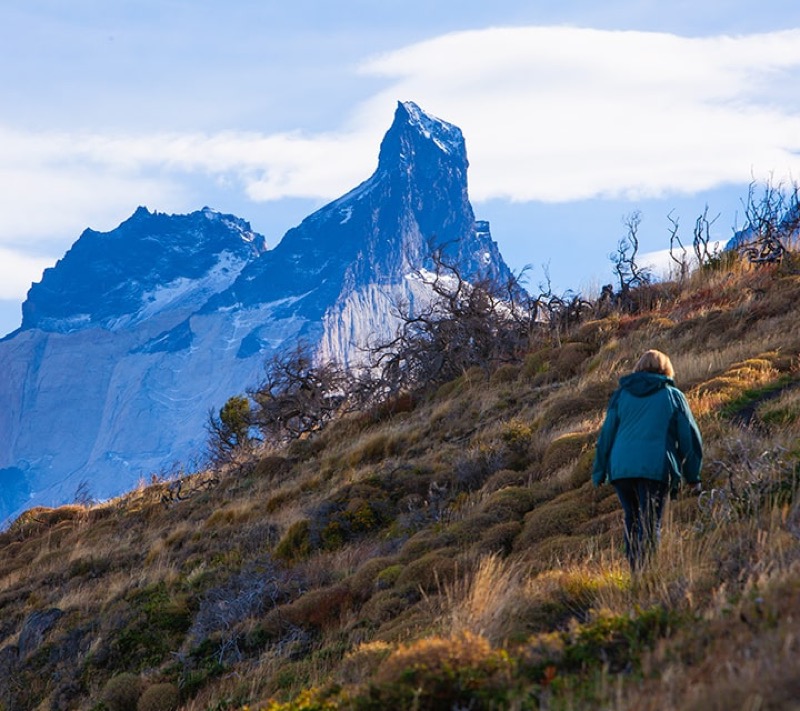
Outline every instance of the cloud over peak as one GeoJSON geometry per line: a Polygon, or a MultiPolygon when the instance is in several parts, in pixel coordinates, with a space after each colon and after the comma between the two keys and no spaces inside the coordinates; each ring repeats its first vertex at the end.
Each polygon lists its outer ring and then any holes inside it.
{"type": "MultiPolygon", "coordinates": [[[[379,87],[354,106],[346,122],[323,133],[296,131],[267,134],[234,130],[148,133],[135,128],[106,130],[101,122],[80,134],[0,124],[0,208],[5,218],[0,227],[0,242],[22,256],[22,244],[71,239],[86,226],[108,230],[140,203],[162,211],[184,211],[209,202],[196,186],[218,184],[255,202],[293,198],[334,199],[367,178],[376,167],[379,141],[390,124],[397,100],[410,100],[463,130],[470,161],[470,195],[473,200],[564,202],[597,197],[644,198],[701,191],[763,177],[800,175],[800,100],[795,89],[800,78],[800,29],[732,36],[687,37],[658,32],[602,30],[567,26],[495,27],[449,33],[365,59],[355,71],[367,87],[379,87]]],[[[3,264],[23,264],[6,255],[3,264]]]]}

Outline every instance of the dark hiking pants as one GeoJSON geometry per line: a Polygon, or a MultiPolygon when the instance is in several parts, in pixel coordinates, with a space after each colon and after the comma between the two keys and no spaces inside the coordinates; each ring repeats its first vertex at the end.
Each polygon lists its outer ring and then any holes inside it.
{"type": "Polygon", "coordinates": [[[625,523],[625,546],[627,558],[634,573],[640,570],[657,548],[660,537],[662,515],[669,488],[668,484],[645,478],[627,478],[617,480],[612,482],[623,508],[625,523]]]}

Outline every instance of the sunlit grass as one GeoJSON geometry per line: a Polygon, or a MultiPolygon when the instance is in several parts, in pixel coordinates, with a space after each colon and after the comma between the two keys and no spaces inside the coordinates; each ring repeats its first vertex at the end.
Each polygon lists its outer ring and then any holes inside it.
{"type": "MultiPolygon", "coordinates": [[[[146,673],[191,682],[183,710],[266,705],[268,699],[306,698],[291,709],[316,708],[311,686],[345,708],[404,701],[410,679],[428,691],[441,682],[451,695],[472,679],[497,708],[573,708],[656,709],[789,708],[800,652],[790,621],[797,618],[800,571],[800,505],[797,494],[800,459],[800,389],[793,388],[800,342],[796,278],[744,269],[693,276],[675,300],[653,299],[651,312],[592,320],[555,342],[537,342],[528,356],[492,377],[472,370],[392,418],[345,417],[314,438],[244,459],[224,471],[187,478],[185,500],[161,501],[169,483],[161,481],[97,506],[39,512],[2,535],[0,586],[3,620],[1,647],[17,643],[22,622],[35,611],[57,608],[65,613],[49,641],[74,632],[68,625],[130,610],[137,594],[157,587],[195,613],[227,590],[229,610],[248,595],[230,584],[245,572],[247,581],[271,580],[262,604],[212,629],[199,652],[187,642],[146,673]],[[621,512],[612,488],[594,489],[588,481],[595,439],[610,393],[643,351],[654,346],[669,353],[703,432],[705,444],[704,493],[699,498],[681,497],[668,505],[658,552],[644,572],[632,576],[623,552],[621,512]],[[222,642],[233,639],[240,653],[218,675],[214,666],[222,642]],[[753,411],[750,427],[736,420],[745,407],[753,411]],[[354,529],[335,537],[334,527],[351,523],[354,529]]],[[[93,654],[109,653],[111,635],[82,638],[93,654]]],[[[86,676],[99,689],[112,669],[87,667],[86,676]]]]}

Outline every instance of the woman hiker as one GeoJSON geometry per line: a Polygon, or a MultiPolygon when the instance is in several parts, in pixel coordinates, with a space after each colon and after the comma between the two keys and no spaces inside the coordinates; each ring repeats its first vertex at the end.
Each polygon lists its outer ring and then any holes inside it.
{"type": "Polygon", "coordinates": [[[699,477],[702,461],[702,437],[684,395],[673,383],[674,370],[670,359],[661,351],[649,350],[641,356],[632,373],[621,378],[617,389],[611,397],[598,441],[592,477],[595,487],[608,480],[614,486],[624,512],[626,554],[633,573],[640,570],[658,546],[664,504],[671,489],[676,490],[682,480],[696,491],[700,489],[699,477]]]}

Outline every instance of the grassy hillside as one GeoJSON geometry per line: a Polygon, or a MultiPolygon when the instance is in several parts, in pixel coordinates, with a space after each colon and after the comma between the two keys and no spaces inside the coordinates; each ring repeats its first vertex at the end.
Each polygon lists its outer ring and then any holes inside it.
{"type": "Polygon", "coordinates": [[[0,710],[39,709],[294,709],[800,709],[800,440],[800,278],[784,265],[697,273],[684,284],[658,284],[637,293],[642,306],[634,316],[615,313],[584,322],[556,341],[540,340],[520,362],[488,373],[475,369],[419,399],[399,399],[396,407],[346,416],[313,437],[222,470],[153,483],[110,503],[30,510],[0,536],[0,710]],[[704,494],[670,502],[659,557],[648,571],[632,580],[623,552],[621,510],[610,485],[595,489],[589,480],[594,444],[607,401],[617,382],[648,347],[669,353],[705,438],[704,494]]]}

